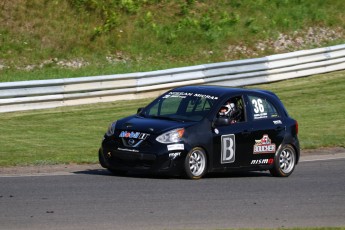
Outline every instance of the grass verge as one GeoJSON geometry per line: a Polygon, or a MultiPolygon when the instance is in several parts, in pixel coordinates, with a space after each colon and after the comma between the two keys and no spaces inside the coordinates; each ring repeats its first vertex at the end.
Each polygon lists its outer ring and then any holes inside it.
{"type": "MultiPolygon", "coordinates": [[[[1,114],[0,121],[0,166],[56,164],[67,163],[97,163],[97,153],[102,137],[109,123],[119,118],[135,113],[138,108],[148,103],[153,99],[141,99],[143,100],[121,101],[117,102],[70,107],[66,107],[46,110],[31,111],[1,114]]],[[[345,147],[345,93],[345,71],[326,74],[248,87],[272,90],[280,97],[292,117],[298,120],[300,129],[299,136],[302,148],[315,148],[331,146],[340,146],[345,147]]]]}

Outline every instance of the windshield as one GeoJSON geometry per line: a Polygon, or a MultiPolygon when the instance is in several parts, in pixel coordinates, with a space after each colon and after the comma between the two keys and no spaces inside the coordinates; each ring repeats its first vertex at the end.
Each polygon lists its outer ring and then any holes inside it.
{"type": "Polygon", "coordinates": [[[200,121],[206,116],[213,106],[218,99],[218,97],[214,96],[188,92],[168,92],[157,99],[142,111],[140,115],[147,117],[159,119],[164,119],[180,121],[200,121]]]}

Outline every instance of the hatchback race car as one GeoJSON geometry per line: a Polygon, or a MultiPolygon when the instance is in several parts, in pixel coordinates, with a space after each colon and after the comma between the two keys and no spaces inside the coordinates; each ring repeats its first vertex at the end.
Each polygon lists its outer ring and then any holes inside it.
{"type": "Polygon", "coordinates": [[[254,171],[269,170],[273,176],[286,177],[292,173],[299,159],[300,151],[298,136],[298,122],[290,117],[279,98],[273,92],[262,90],[254,90],[213,86],[185,86],[170,90],[160,96],[143,108],[139,108],[136,114],[118,120],[112,123],[105,134],[99,152],[100,165],[115,174],[131,171],[165,173],[181,175],[191,179],[198,179],[210,172],[226,172],[239,170],[254,171]]]}

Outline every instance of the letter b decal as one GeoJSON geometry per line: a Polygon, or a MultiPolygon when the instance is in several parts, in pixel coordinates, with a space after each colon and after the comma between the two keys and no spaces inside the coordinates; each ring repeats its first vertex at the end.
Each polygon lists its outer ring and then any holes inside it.
{"type": "Polygon", "coordinates": [[[221,138],[222,151],[221,152],[221,164],[232,163],[235,161],[235,135],[233,134],[229,134],[231,135],[223,135],[221,138]]]}

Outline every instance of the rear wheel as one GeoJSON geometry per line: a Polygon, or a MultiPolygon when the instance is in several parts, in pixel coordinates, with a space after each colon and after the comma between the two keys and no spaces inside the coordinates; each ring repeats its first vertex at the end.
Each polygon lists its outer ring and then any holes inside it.
{"type": "Polygon", "coordinates": [[[271,170],[270,168],[270,172],[273,176],[282,177],[286,177],[290,175],[293,171],[295,167],[296,163],[296,152],[294,148],[290,145],[283,146],[275,156],[274,162],[274,166],[271,170]]]}
{"type": "Polygon", "coordinates": [[[191,150],[186,156],[184,165],[185,173],[186,177],[190,179],[199,179],[206,173],[207,167],[207,157],[205,152],[202,148],[196,147],[191,150]]]}

